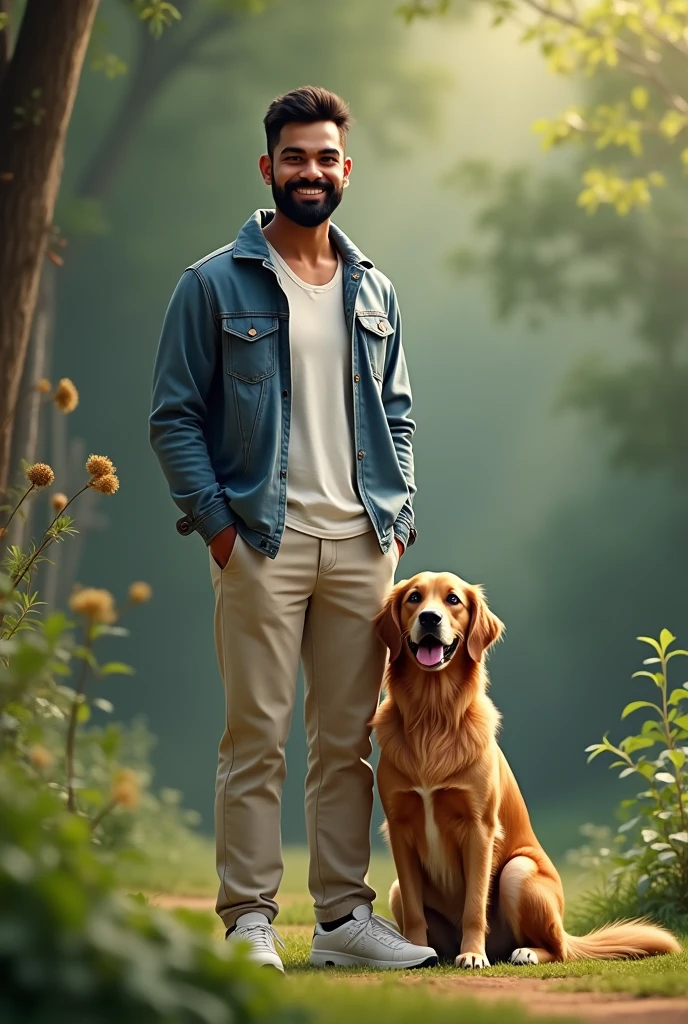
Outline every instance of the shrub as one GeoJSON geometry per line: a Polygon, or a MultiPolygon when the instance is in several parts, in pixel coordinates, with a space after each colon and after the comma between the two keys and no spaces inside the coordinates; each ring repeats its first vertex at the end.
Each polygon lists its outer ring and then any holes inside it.
{"type": "Polygon", "coordinates": [[[218,942],[143,901],[115,893],[113,874],[94,853],[87,822],[68,812],[55,794],[31,785],[22,772],[5,767],[0,776],[0,1014],[3,1024],[120,1024],[238,1024],[263,1021],[273,1024],[300,1019],[279,1009],[272,979],[218,942]]]}
{"type": "Polygon", "coordinates": [[[639,731],[614,745],[605,733],[602,742],[588,746],[589,762],[602,753],[609,753],[615,758],[610,767],[620,769],[619,778],[632,776],[642,780],[643,788],[637,795],[621,801],[620,812],[625,818],[612,842],[597,852],[598,860],[612,868],[604,893],[590,898],[601,907],[610,905],[625,914],[647,914],[670,926],[688,932],[688,771],[686,767],[688,751],[688,682],[670,691],[668,679],[670,660],[688,655],[688,651],[671,648],[676,638],[664,628],[658,640],[646,636],[637,639],[653,648],[653,655],[642,662],[647,667],[635,673],[633,678],[647,678],[653,683],[655,700],[635,700],[626,705],[620,717],[624,719],[642,709],[650,712],[639,731]]]}

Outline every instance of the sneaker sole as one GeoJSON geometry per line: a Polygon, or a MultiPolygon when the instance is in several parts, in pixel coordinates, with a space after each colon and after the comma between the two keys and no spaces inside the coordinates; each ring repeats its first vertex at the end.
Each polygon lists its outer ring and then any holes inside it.
{"type": "Polygon", "coordinates": [[[395,970],[403,970],[435,967],[438,963],[438,956],[427,957],[420,960],[392,962],[388,961],[378,961],[343,953],[323,950],[312,951],[309,959],[310,965],[322,967],[332,966],[349,967],[370,967],[378,969],[395,970]]]}

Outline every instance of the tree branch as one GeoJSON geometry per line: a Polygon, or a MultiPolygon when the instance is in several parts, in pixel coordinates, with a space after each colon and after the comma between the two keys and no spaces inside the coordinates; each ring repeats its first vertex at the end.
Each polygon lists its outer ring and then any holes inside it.
{"type": "MultiPolygon", "coordinates": [[[[656,68],[650,61],[617,38],[614,42],[614,46],[618,54],[623,58],[630,70],[649,81],[653,82],[657,88],[664,96],[668,104],[676,110],[683,114],[688,114],[688,101],[682,96],[673,90],[670,83],[656,68]]],[[[589,37],[593,38],[602,39],[602,35],[598,30],[584,25],[579,18],[548,7],[539,0],[521,0],[524,4],[543,16],[550,18],[560,23],[579,30],[589,37]]]]}

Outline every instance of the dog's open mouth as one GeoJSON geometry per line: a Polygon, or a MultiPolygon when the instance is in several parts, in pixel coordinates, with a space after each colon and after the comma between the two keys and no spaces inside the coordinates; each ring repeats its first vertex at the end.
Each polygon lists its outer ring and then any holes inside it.
{"type": "Polygon", "coordinates": [[[458,635],[450,645],[442,645],[435,636],[428,634],[421,639],[419,643],[415,643],[409,638],[407,642],[410,649],[418,663],[424,667],[431,668],[436,668],[448,662],[456,651],[460,638],[458,635]]]}

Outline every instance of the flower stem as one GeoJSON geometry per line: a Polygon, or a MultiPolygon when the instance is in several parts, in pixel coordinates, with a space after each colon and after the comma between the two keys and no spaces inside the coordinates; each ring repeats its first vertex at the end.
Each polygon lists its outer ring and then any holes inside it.
{"type": "MultiPolygon", "coordinates": [[[[78,723],[78,715],[85,689],[88,664],[88,659],[84,656],[78,684],[71,707],[66,740],[66,769],[68,796],[68,810],[76,812],[76,799],[74,783],[74,761],[76,732],[78,723]]],[[[92,628],[90,623],[86,628],[84,647],[90,652],[93,641],[92,628]]]]}
{"type": "Polygon", "coordinates": [[[21,581],[30,567],[38,556],[55,538],[50,535],[50,531],[57,521],[63,514],[66,508],[82,493],[91,485],[88,483],[70,499],[64,507],[55,517],[44,532],[42,543],[31,556],[25,564],[21,565],[12,581],[15,586],[21,581]]]}
{"type": "Polygon", "coordinates": [[[28,490],[24,494],[18,503],[15,507],[6,523],[2,525],[4,525],[5,530],[7,530],[12,521],[14,516],[24,501],[33,490],[35,485],[32,483],[28,490]]]}

